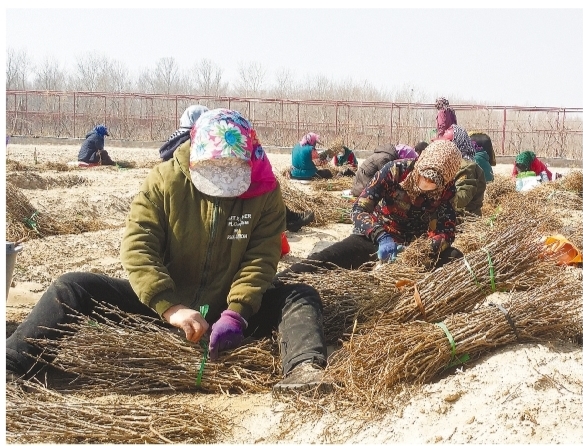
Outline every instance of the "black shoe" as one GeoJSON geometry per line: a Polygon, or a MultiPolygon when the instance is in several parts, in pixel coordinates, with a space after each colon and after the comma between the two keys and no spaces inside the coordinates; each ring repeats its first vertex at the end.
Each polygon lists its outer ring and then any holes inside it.
{"type": "Polygon", "coordinates": [[[293,232],[298,232],[302,227],[307,225],[313,221],[314,221],[315,217],[314,213],[311,211],[302,212],[304,213],[294,215],[294,219],[289,219],[286,223],[286,230],[293,232]]]}
{"type": "Polygon", "coordinates": [[[324,370],[311,362],[307,361],[299,364],[283,379],[273,387],[273,393],[280,394],[285,393],[302,392],[315,389],[319,392],[328,393],[332,391],[332,383],[323,381],[324,374],[324,370]]]}
{"type": "Polygon", "coordinates": [[[303,213],[301,219],[302,225],[305,226],[309,224],[314,221],[315,217],[315,216],[314,212],[310,211],[307,211],[303,213]]]}

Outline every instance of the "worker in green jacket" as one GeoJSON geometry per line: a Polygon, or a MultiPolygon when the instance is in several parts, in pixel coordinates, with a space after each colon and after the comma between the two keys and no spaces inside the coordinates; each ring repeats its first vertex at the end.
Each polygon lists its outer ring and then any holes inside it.
{"type": "Polygon", "coordinates": [[[454,200],[454,206],[457,216],[462,216],[466,213],[470,213],[479,216],[483,215],[481,209],[483,204],[486,187],[486,181],[483,169],[475,162],[475,147],[465,129],[454,123],[444,134],[440,139],[444,139],[453,141],[462,154],[462,162],[460,168],[455,177],[456,194],[454,200]]]}
{"type": "Polygon", "coordinates": [[[273,282],[281,252],[281,235],[285,228],[285,207],[280,188],[271,166],[251,124],[235,110],[215,109],[203,113],[191,130],[191,137],[178,148],[170,160],[159,164],[151,170],[131,204],[121,245],[121,261],[129,280],[90,273],[67,273],[56,280],[46,291],[27,318],[6,341],[7,381],[20,377],[29,378],[38,368],[33,358],[43,353],[26,338],[58,339],[62,332],[51,330],[68,321],[72,310],[89,316],[95,309],[97,301],[117,306],[124,312],[150,316],[183,331],[187,340],[195,343],[208,337],[211,362],[219,360],[222,352],[239,346],[246,337],[271,337],[274,330],[279,330],[284,378],[273,389],[279,391],[299,390],[320,386],[327,357],[322,324],[322,305],[318,292],[308,285],[273,282]],[[208,313],[204,317],[200,308],[208,304],[208,313]]]}

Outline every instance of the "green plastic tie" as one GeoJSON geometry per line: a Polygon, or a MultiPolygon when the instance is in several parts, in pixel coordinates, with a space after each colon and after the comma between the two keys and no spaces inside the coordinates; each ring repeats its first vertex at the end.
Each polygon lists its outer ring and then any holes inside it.
{"type": "Polygon", "coordinates": [[[477,277],[473,271],[469,263],[465,257],[463,257],[463,259],[464,263],[474,280],[476,285],[481,289],[483,288],[482,284],[479,283],[477,279],[477,277]]]}
{"type": "MultiPolygon", "coordinates": [[[[204,348],[203,356],[198,373],[196,382],[196,386],[200,388],[203,373],[206,362],[208,358],[208,343],[202,339],[199,344],[204,348]]],[[[200,312],[202,316],[206,318],[207,313],[210,305],[206,304],[200,307],[200,312]]]]}
{"type": "Polygon", "coordinates": [[[491,228],[492,226],[493,228],[493,224],[496,220],[500,212],[500,206],[497,206],[497,207],[494,212],[494,213],[490,218],[489,216],[488,222],[491,228]]]}
{"type": "Polygon", "coordinates": [[[486,252],[488,258],[490,277],[491,288],[494,293],[496,291],[495,276],[494,268],[493,264],[492,259],[489,252],[486,248],[482,248],[483,251],[486,252]]]}
{"type": "Polygon", "coordinates": [[[449,341],[451,346],[451,359],[448,365],[445,367],[446,369],[466,362],[470,359],[469,355],[467,353],[458,358],[456,355],[456,346],[453,337],[443,322],[439,322],[435,324],[442,329],[449,341]]]}
{"type": "Polygon", "coordinates": [[[35,211],[31,216],[30,218],[24,218],[23,220],[25,224],[36,232],[39,233],[37,226],[37,222],[33,219],[38,215],[38,211],[35,211]]]}

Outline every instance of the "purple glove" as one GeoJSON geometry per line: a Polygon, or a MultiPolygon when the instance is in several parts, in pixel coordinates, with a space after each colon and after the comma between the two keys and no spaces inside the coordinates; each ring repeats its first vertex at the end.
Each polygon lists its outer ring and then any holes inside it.
{"type": "Polygon", "coordinates": [[[218,359],[219,352],[234,348],[240,345],[244,338],[243,331],[247,326],[247,323],[243,317],[235,311],[230,310],[226,310],[221,313],[220,318],[212,325],[211,330],[209,347],[210,359],[214,360],[218,359]]]}

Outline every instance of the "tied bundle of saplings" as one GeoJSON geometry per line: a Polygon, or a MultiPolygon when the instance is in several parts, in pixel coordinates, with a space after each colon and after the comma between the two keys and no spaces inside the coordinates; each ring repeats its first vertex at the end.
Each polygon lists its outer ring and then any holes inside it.
{"type": "Polygon", "coordinates": [[[341,191],[352,188],[355,176],[345,175],[342,174],[349,168],[346,166],[327,166],[326,168],[332,172],[334,178],[326,179],[320,178],[313,180],[311,185],[314,190],[319,191],[341,191]]]}
{"type": "Polygon", "coordinates": [[[318,191],[308,194],[292,185],[290,180],[280,175],[276,175],[280,185],[284,202],[289,209],[296,212],[303,212],[307,210],[313,211],[315,219],[312,225],[317,226],[322,226],[335,223],[352,223],[350,215],[352,206],[350,202],[339,197],[333,196],[324,192],[318,191]]]}
{"type": "Polygon", "coordinates": [[[6,184],[6,217],[7,225],[6,234],[7,240],[19,240],[31,238],[40,238],[53,235],[78,234],[85,232],[101,230],[110,227],[106,223],[89,215],[86,217],[81,213],[77,212],[71,215],[60,215],[56,216],[46,211],[34,207],[19,188],[8,182],[6,184]]]}
{"type": "Polygon", "coordinates": [[[499,304],[487,302],[470,312],[453,314],[435,323],[415,320],[401,325],[388,315],[381,316],[367,330],[353,335],[349,341],[331,355],[325,377],[343,387],[342,396],[367,404],[399,392],[406,385],[417,385],[430,382],[441,374],[497,348],[515,343],[557,341],[570,341],[582,332],[580,283],[575,280],[556,279],[543,284],[529,291],[510,293],[505,303],[499,304]]]}
{"type": "Polygon", "coordinates": [[[285,283],[302,283],[312,286],[319,292],[323,306],[323,324],[325,337],[328,344],[335,344],[349,333],[362,308],[370,306],[375,306],[377,301],[385,303],[392,298],[396,302],[399,296],[399,282],[392,278],[398,277],[407,282],[418,281],[423,277],[425,272],[422,268],[408,266],[397,262],[384,264],[377,269],[370,270],[368,263],[361,268],[356,270],[345,269],[333,264],[311,260],[303,260],[305,264],[313,265],[313,272],[295,273],[291,272],[279,279],[285,283]]]}
{"type": "Polygon", "coordinates": [[[281,378],[282,372],[276,344],[272,339],[248,340],[238,348],[222,352],[217,361],[208,361],[208,342],[202,341],[196,344],[186,340],[180,333],[165,325],[158,319],[129,314],[104,303],[99,303],[91,317],[74,314],[72,323],[63,325],[55,331],[54,339],[27,339],[28,342],[41,348],[44,355],[38,358],[39,362],[47,362],[46,358],[54,358],[51,366],[74,378],[67,386],[77,386],[89,391],[105,390],[115,388],[117,392],[155,392],[168,390],[237,393],[268,391],[281,378]]]}
{"type": "Polygon", "coordinates": [[[6,386],[6,443],[57,443],[61,444],[92,443],[122,444],[133,443],[175,443],[190,444],[217,443],[223,440],[231,424],[221,413],[211,408],[180,399],[176,395],[137,401],[133,398],[118,396],[115,401],[64,395],[41,386],[29,384],[27,391],[17,386],[6,386]]]}
{"type": "Polygon", "coordinates": [[[405,322],[420,319],[430,322],[438,321],[448,314],[471,311],[477,305],[482,303],[488,295],[498,291],[527,290],[543,282],[556,273],[559,267],[554,264],[552,258],[541,256],[545,249],[541,235],[534,232],[526,232],[520,227],[509,226],[492,241],[481,249],[471,252],[462,258],[454,260],[431,272],[418,282],[410,282],[404,289],[395,305],[392,296],[386,303],[378,300],[362,308],[362,313],[369,317],[378,312],[385,312],[394,322],[405,322]]]}

